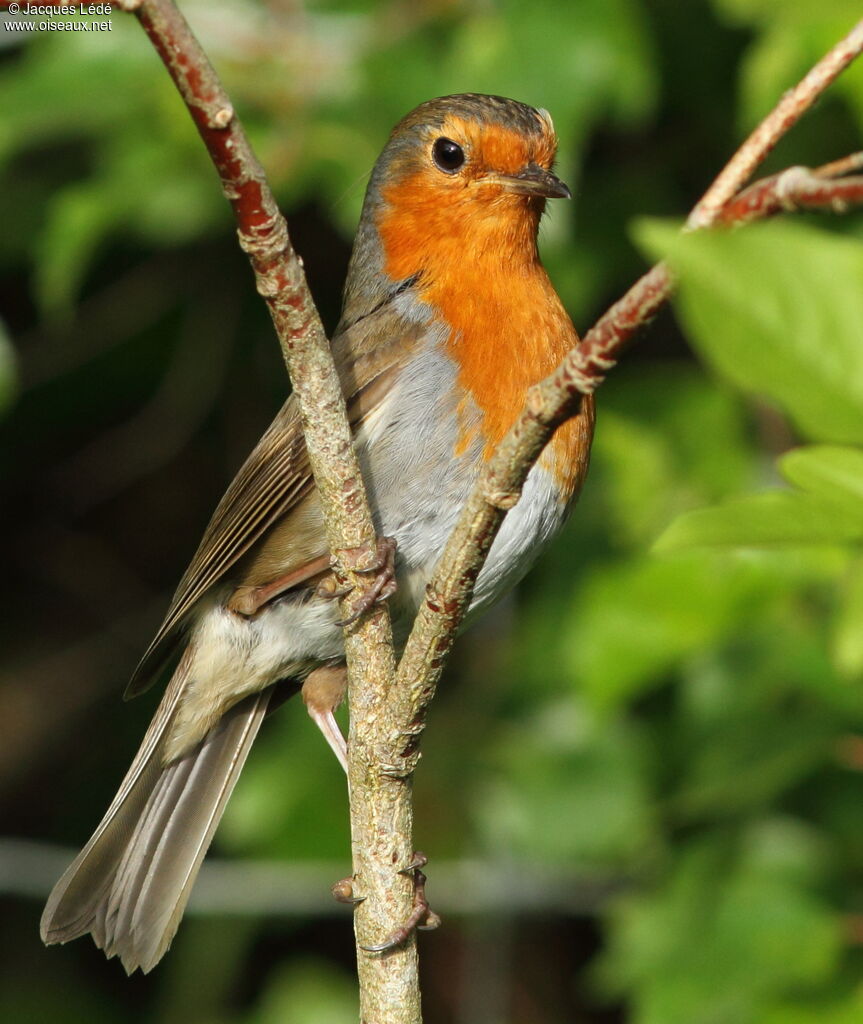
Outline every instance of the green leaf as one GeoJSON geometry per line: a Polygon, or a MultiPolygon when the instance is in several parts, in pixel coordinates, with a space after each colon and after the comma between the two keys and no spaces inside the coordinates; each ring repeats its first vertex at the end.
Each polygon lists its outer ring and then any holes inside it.
{"type": "Polygon", "coordinates": [[[802,224],[780,223],[753,225],[734,233],[716,232],[680,233],[673,224],[644,219],[635,226],[638,242],[653,257],[666,257],[680,278],[676,306],[691,344],[714,369],[745,390],[769,397],[788,413],[802,432],[815,440],[843,443],[863,441],[863,347],[860,343],[860,326],[863,322],[863,249],[858,243],[802,224]]]}
{"type": "Polygon", "coordinates": [[[798,486],[801,490],[779,490],[743,497],[718,506],[685,513],[672,522],[655,544],[656,551],[671,551],[697,546],[767,546],[781,544],[832,544],[850,542],[863,538],[863,451],[833,446],[814,446],[790,451],[779,460],[779,468],[788,481],[798,486]]]}
{"type": "Polygon", "coordinates": [[[652,834],[651,811],[643,783],[643,760],[635,731],[625,723],[602,720],[574,697],[549,702],[500,737],[494,767],[475,800],[475,813],[481,821],[488,848],[513,850],[521,859],[594,866],[625,863],[643,854],[652,834]]]}
{"type": "Polygon", "coordinates": [[[42,311],[50,315],[70,315],[73,302],[95,251],[117,216],[112,205],[94,182],[66,188],[53,199],[47,209],[44,229],[36,244],[37,256],[35,289],[42,311]]]}
{"type": "Polygon", "coordinates": [[[248,1024],[282,1024],[289,1021],[293,1024],[337,1024],[356,1019],[358,1010],[355,986],[346,972],[341,971],[322,961],[308,959],[289,963],[288,967],[278,971],[264,992],[259,1005],[253,1013],[242,1019],[248,1024]]]}
{"type": "Polygon", "coordinates": [[[849,992],[843,999],[837,1000],[812,999],[804,1001],[799,998],[783,1002],[765,1013],[759,1024],[858,1024],[863,1018],[863,991],[858,990],[849,992]]]}
{"type": "MultiPolygon", "coordinates": [[[[852,27],[852,14],[847,0],[769,0],[712,0],[723,19],[753,31],[753,38],[742,61],[739,122],[742,132],[747,132],[773,108],[779,96],[793,85],[852,27]]],[[[861,113],[860,102],[863,98],[860,75],[841,75],[830,89],[829,96],[845,95],[861,113]]]]}
{"type": "Polygon", "coordinates": [[[653,432],[643,429],[640,421],[621,416],[613,410],[604,410],[602,425],[596,436],[592,457],[595,468],[598,461],[605,471],[608,500],[621,541],[632,543],[648,543],[668,516],[667,504],[674,492],[672,457],[664,438],[653,432]]]}
{"type": "Polygon", "coordinates": [[[741,401],[719,388],[695,368],[662,363],[655,368],[639,366],[636,372],[624,367],[604,388],[601,418],[592,451],[592,480],[607,504],[616,540],[635,544],[641,549],[650,543],[673,516],[726,495],[730,489],[739,489],[750,479],[749,456],[741,401]],[[691,430],[692,422],[698,422],[699,430],[691,430]]]}
{"type": "Polygon", "coordinates": [[[597,707],[609,708],[663,681],[667,673],[684,659],[734,634],[754,608],[786,585],[781,574],[763,558],[730,558],[711,552],[688,552],[668,557],[646,557],[641,560],[597,566],[581,588],[571,612],[570,628],[564,631],[559,660],[597,707]]]}
{"type": "Polygon", "coordinates": [[[835,725],[828,716],[817,715],[809,705],[801,712],[786,708],[784,714],[778,715],[771,709],[744,708],[737,714],[728,713],[725,720],[694,732],[687,745],[692,749],[687,760],[687,769],[668,807],[677,821],[708,820],[747,809],[768,806],[769,802],[809,775],[829,757],[831,744],[835,739],[835,725]]]}
{"type": "Polygon", "coordinates": [[[779,461],[780,470],[787,480],[804,490],[841,504],[849,513],[863,516],[863,451],[853,448],[830,446],[812,446],[789,451],[779,461]]]}
{"type": "Polygon", "coordinates": [[[774,491],[733,500],[720,505],[683,514],[671,524],[653,546],[656,552],[670,552],[696,547],[760,547],[778,545],[830,545],[863,539],[863,518],[851,512],[841,503],[829,501],[818,496],[787,491],[774,491]]]}

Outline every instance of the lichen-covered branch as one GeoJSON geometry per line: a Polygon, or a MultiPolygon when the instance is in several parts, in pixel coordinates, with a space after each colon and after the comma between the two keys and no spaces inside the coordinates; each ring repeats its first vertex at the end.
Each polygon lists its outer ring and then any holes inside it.
{"type": "MultiPolygon", "coordinates": [[[[324,510],[328,542],[347,583],[357,591],[369,585],[370,577],[356,571],[371,566],[376,556],[376,539],[345,410],[343,398],[325,334],[285,223],[239,120],[215,72],[178,9],[171,0],[124,0],[123,6],[137,16],[181,93],[215,166],[237,222],[240,244],[252,262],[257,288],[270,309],[300,409],[311,465],[324,510]]],[[[399,927],[411,912],[413,889],[410,879],[394,873],[393,855],[408,863],[412,853],[412,824],[409,780],[379,772],[383,698],[391,689],[394,661],[388,611],[381,605],[347,630],[346,647],[350,677],[351,738],[349,747],[353,854],[358,889],[365,898],[356,915],[358,945],[368,945],[399,927]]],[[[415,942],[412,938],[385,958],[358,951],[362,1017],[377,1024],[416,1024],[421,1019],[415,942]]]]}

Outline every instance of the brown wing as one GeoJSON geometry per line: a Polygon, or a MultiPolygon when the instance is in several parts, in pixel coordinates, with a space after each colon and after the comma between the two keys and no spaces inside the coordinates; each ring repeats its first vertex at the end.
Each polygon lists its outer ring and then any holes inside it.
{"type": "Polygon", "coordinates": [[[126,699],[146,690],[153,673],[171,653],[177,640],[177,629],[202,596],[260,537],[272,523],[306,495],[313,485],[295,401],[289,398],[241,468],[217,506],[191,562],[180,581],[162,625],[139,663],[125,692],[126,699]]]}
{"type": "MultiPolygon", "coordinates": [[[[179,639],[179,630],[198,601],[281,519],[298,506],[314,489],[296,403],[292,397],[287,400],[238,473],[218,505],[206,529],[199,546],[174,595],[165,619],[138,665],[124,694],[127,699],[144,691],[156,671],[173,650],[179,639]]],[[[385,306],[338,336],[333,343],[334,354],[348,401],[348,413],[351,426],[355,428],[382,397],[415,350],[423,333],[413,325],[407,326],[385,306]],[[376,342],[376,337],[393,339],[387,346],[376,342]]]]}

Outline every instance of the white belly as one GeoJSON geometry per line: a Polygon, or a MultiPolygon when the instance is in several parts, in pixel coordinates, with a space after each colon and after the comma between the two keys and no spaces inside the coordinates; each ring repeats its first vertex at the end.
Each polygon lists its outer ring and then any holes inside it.
{"type": "MultiPolygon", "coordinates": [[[[395,537],[398,546],[399,594],[392,605],[397,617],[413,618],[430,577],[475,482],[482,459],[483,441],[477,438],[459,458],[453,458],[461,431],[479,427],[482,415],[476,407],[456,410],[452,388],[458,369],[440,349],[430,348],[405,373],[384,402],[364,423],[356,438],[380,534],[395,537]],[[406,420],[404,409],[413,410],[406,420]]],[[[550,473],[537,465],[530,471],[519,503],[507,514],[477,581],[469,615],[485,608],[502,596],[524,576],[546,542],[558,531],[566,516],[566,508],[558,498],[550,473]]]]}

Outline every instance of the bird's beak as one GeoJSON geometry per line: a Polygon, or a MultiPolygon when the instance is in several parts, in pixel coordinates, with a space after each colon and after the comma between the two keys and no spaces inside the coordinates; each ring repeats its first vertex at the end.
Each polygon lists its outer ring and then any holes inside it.
{"type": "Polygon", "coordinates": [[[515,175],[487,175],[484,180],[498,184],[509,192],[531,196],[550,198],[571,198],[571,191],[565,183],[550,171],[532,162],[515,175]]]}

